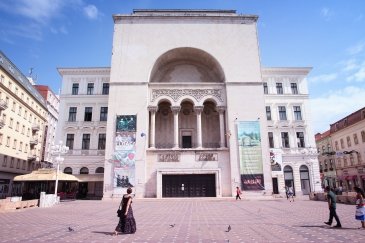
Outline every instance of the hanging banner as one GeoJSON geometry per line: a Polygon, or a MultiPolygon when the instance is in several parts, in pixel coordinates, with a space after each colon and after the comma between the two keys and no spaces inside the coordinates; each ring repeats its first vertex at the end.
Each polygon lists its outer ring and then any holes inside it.
{"type": "Polygon", "coordinates": [[[237,125],[237,134],[239,150],[240,170],[242,186],[242,190],[264,190],[264,181],[263,172],[262,153],[261,142],[260,129],[260,125],[258,121],[240,121],[237,125]]]}
{"type": "Polygon", "coordinates": [[[137,117],[134,115],[124,115],[122,116],[117,116],[116,123],[116,134],[114,144],[114,151],[113,155],[114,165],[114,184],[113,182],[115,188],[124,188],[133,187],[135,184],[135,164],[136,142],[136,125],[137,117]]]}

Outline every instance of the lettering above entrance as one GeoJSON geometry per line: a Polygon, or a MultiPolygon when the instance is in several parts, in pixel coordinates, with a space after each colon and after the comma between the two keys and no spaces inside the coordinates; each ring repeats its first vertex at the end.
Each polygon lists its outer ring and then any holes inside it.
{"type": "Polygon", "coordinates": [[[180,160],[180,154],[178,153],[164,153],[162,154],[158,154],[158,162],[179,162],[180,160]]]}
{"type": "Polygon", "coordinates": [[[155,101],[158,98],[162,96],[166,96],[171,97],[174,101],[178,101],[182,96],[190,96],[194,97],[197,101],[200,101],[203,97],[210,96],[216,97],[218,99],[222,102],[224,101],[221,89],[153,89],[152,92],[151,102],[155,101]]]}
{"type": "Polygon", "coordinates": [[[218,161],[218,154],[216,153],[196,153],[196,161],[218,161]]]}

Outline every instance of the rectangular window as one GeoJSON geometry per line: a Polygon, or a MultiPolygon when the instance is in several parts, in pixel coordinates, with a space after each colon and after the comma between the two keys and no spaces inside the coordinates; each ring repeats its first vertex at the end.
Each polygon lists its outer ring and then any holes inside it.
{"type": "Polygon", "coordinates": [[[100,114],[100,121],[107,121],[108,109],[108,107],[101,107],[100,114]]]}
{"type": "Polygon", "coordinates": [[[7,137],[6,146],[9,147],[10,145],[10,137],[9,136],[7,137]]]}
{"type": "Polygon", "coordinates": [[[69,150],[73,150],[74,140],[74,134],[67,134],[66,139],[66,146],[69,147],[69,150]]]}
{"type": "Polygon", "coordinates": [[[26,161],[23,161],[22,169],[25,170],[26,170],[26,161]]]}
{"type": "Polygon", "coordinates": [[[14,102],[13,101],[12,110],[14,113],[16,108],[16,103],[14,102]]]}
{"type": "Polygon", "coordinates": [[[351,141],[350,136],[347,136],[346,140],[347,138],[347,146],[350,147],[351,147],[351,141]]]}
{"type": "Polygon", "coordinates": [[[109,83],[103,83],[102,92],[103,95],[108,95],[109,93],[109,83]]]}
{"type": "Polygon", "coordinates": [[[4,158],[2,166],[4,167],[8,166],[7,165],[8,156],[4,156],[4,158]]]}
{"type": "Polygon", "coordinates": [[[82,143],[82,150],[89,150],[90,148],[90,134],[83,134],[82,143]]]}
{"type": "Polygon", "coordinates": [[[92,107],[85,107],[84,121],[91,121],[92,119],[92,107]]]}
{"type": "Polygon", "coordinates": [[[19,169],[20,169],[20,159],[17,159],[17,163],[16,168],[19,169]]]}
{"type": "Polygon", "coordinates": [[[24,119],[27,119],[28,112],[26,111],[28,110],[25,110],[24,115],[24,119]]]}
{"type": "Polygon", "coordinates": [[[284,106],[280,106],[278,107],[279,109],[279,119],[282,121],[287,120],[286,111],[286,107],[284,106]]]}
{"type": "Polygon", "coordinates": [[[20,115],[22,115],[22,108],[23,107],[19,106],[18,115],[22,116],[20,115]]]}
{"type": "Polygon", "coordinates": [[[287,148],[291,147],[289,145],[289,137],[288,132],[283,132],[281,134],[282,142],[282,146],[283,148],[287,148]]]}
{"type": "Polygon", "coordinates": [[[365,131],[361,131],[361,136],[363,144],[365,141],[365,131]]]}
{"type": "Polygon", "coordinates": [[[77,107],[70,107],[69,110],[69,116],[68,121],[70,122],[74,122],[76,121],[77,107]]]}
{"type": "Polygon", "coordinates": [[[303,148],[305,147],[304,134],[303,132],[298,132],[296,133],[297,137],[298,148],[303,148]]]}
{"type": "Polygon", "coordinates": [[[92,95],[94,90],[94,83],[88,83],[87,86],[87,95],[92,95]]]}
{"type": "Polygon", "coordinates": [[[268,132],[269,143],[269,147],[272,148],[274,148],[274,143],[273,132],[268,132]]]}
{"type": "Polygon", "coordinates": [[[299,106],[295,106],[293,107],[294,113],[294,119],[297,121],[301,121],[302,119],[301,111],[301,107],[299,106]]]}
{"type": "Polygon", "coordinates": [[[25,126],[23,124],[21,134],[24,134],[25,132],[25,126]]]}
{"type": "Polygon", "coordinates": [[[98,146],[98,150],[105,150],[106,142],[106,134],[99,134],[98,146]]]}
{"type": "Polygon", "coordinates": [[[264,94],[268,94],[268,87],[267,82],[264,82],[263,85],[264,90],[264,94]]]}
{"type": "Polygon", "coordinates": [[[17,121],[15,130],[18,131],[19,131],[19,129],[20,123],[18,122],[17,121]]]}
{"type": "Polygon", "coordinates": [[[267,120],[272,120],[271,115],[271,107],[270,106],[266,106],[266,114],[267,120]]]}
{"type": "Polygon", "coordinates": [[[283,94],[283,88],[282,83],[276,83],[276,86],[277,94],[283,94]]]}
{"type": "Polygon", "coordinates": [[[72,88],[72,95],[78,95],[79,88],[79,84],[77,83],[73,83],[72,88]]]}
{"type": "Polygon", "coordinates": [[[0,145],[2,145],[2,144],[3,140],[2,142],[3,138],[3,134],[1,132],[0,135],[0,145]]]}
{"type": "Polygon", "coordinates": [[[359,143],[358,139],[357,134],[353,134],[354,144],[357,145],[359,143]]]}
{"type": "Polygon", "coordinates": [[[344,149],[345,148],[343,139],[340,139],[341,149],[344,149]]]}
{"type": "Polygon", "coordinates": [[[16,149],[17,145],[17,141],[18,140],[14,139],[13,144],[13,149],[16,149]]]}
{"type": "Polygon", "coordinates": [[[20,142],[19,149],[19,151],[22,151],[23,146],[23,142],[20,142]]]}
{"type": "Polygon", "coordinates": [[[11,158],[10,164],[10,168],[13,168],[14,166],[14,158],[11,158]]]}
{"type": "Polygon", "coordinates": [[[291,88],[292,94],[298,94],[298,92],[297,83],[291,83],[291,88]]]}
{"type": "Polygon", "coordinates": [[[338,141],[335,141],[335,149],[338,150],[339,150],[338,141]]]}
{"type": "Polygon", "coordinates": [[[13,128],[13,118],[10,118],[9,127],[12,128],[13,128]]]}

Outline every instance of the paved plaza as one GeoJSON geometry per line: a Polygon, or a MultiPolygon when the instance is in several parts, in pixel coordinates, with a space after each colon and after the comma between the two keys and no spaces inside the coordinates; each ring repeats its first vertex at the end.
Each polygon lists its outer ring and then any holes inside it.
{"type": "Polygon", "coordinates": [[[248,200],[236,201],[232,199],[204,199],[134,199],[133,208],[137,224],[137,232],[133,235],[111,235],[118,221],[116,214],[119,201],[76,201],[64,202],[52,208],[32,208],[0,213],[0,242],[365,242],[365,230],[358,229],[360,222],[354,220],[355,206],[339,204],[337,211],[342,221],[343,229],[330,228],[322,223],[328,220],[327,202],[311,201],[304,199],[297,199],[293,204],[285,199],[259,200],[248,200]],[[75,231],[68,231],[70,226],[75,231]],[[231,230],[227,230],[230,224],[231,230]]]}

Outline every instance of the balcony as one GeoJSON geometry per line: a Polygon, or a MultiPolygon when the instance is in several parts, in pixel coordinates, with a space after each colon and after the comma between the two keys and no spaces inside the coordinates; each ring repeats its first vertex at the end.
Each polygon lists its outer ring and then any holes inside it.
{"type": "Polygon", "coordinates": [[[36,155],[34,154],[28,154],[27,158],[29,160],[27,161],[32,161],[36,159],[36,155]]]}
{"type": "Polygon", "coordinates": [[[36,124],[32,124],[32,131],[39,131],[40,129],[40,125],[36,124]]]}
{"type": "Polygon", "coordinates": [[[32,138],[30,141],[30,145],[37,145],[38,143],[38,139],[36,138],[32,138]]]}
{"type": "Polygon", "coordinates": [[[4,110],[8,108],[8,106],[6,102],[7,101],[5,101],[1,99],[0,100],[0,110],[4,110]]]}
{"type": "Polygon", "coordinates": [[[69,156],[86,156],[84,155],[91,156],[105,156],[105,150],[90,149],[90,150],[73,149],[73,150],[70,149],[67,154],[69,156]]]}
{"type": "Polygon", "coordinates": [[[3,118],[0,118],[0,129],[4,127],[5,126],[5,122],[3,118]]]}

